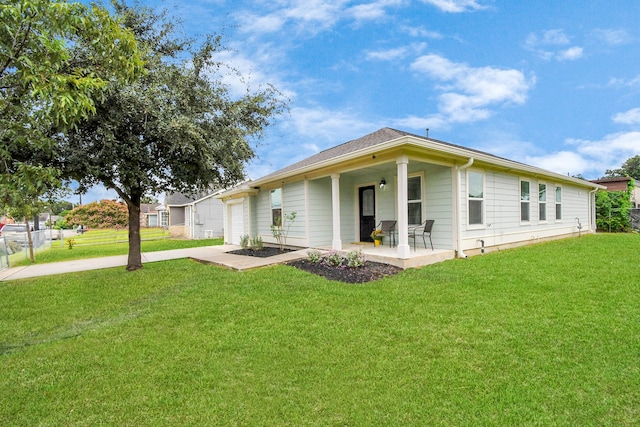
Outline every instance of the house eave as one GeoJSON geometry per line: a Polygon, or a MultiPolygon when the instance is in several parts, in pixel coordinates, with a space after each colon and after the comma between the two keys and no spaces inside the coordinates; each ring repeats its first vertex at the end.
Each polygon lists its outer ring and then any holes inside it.
{"type": "MultiPolygon", "coordinates": [[[[258,179],[252,182],[252,187],[259,187],[274,182],[280,182],[291,178],[314,173],[314,177],[328,176],[336,172],[336,166],[366,158],[380,153],[403,148],[410,150],[414,149],[420,152],[432,152],[440,157],[446,157],[456,162],[465,163],[472,157],[475,161],[475,166],[486,166],[502,169],[513,172],[551,179],[557,182],[568,182],[572,184],[594,189],[606,189],[605,186],[588,181],[560,174],[540,168],[498,157],[485,153],[439,142],[434,140],[418,138],[410,135],[406,135],[369,147],[286,172],[281,174],[270,175],[265,179],[258,179]]],[[[229,190],[221,195],[225,197],[235,195],[237,191],[229,190]]]]}

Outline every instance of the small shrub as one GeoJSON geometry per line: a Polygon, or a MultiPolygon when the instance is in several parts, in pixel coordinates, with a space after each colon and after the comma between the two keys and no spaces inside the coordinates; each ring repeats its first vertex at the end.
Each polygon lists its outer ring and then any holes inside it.
{"type": "Polygon", "coordinates": [[[240,245],[242,249],[247,249],[249,246],[249,239],[250,239],[249,235],[242,235],[240,238],[240,245]]]}
{"type": "Polygon", "coordinates": [[[261,236],[257,235],[258,236],[253,237],[250,242],[251,246],[252,249],[257,250],[262,250],[264,247],[263,241],[261,236]]]}
{"type": "Polygon", "coordinates": [[[318,263],[322,260],[322,256],[320,251],[316,250],[310,250],[307,252],[308,260],[313,263],[318,263]]]}
{"type": "Polygon", "coordinates": [[[324,261],[327,265],[332,266],[339,266],[343,264],[344,260],[344,258],[336,251],[332,251],[324,257],[324,261]]]}
{"type": "Polygon", "coordinates": [[[345,258],[347,263],[347,266],[351,268],[358,268],[363,266],[365,261],[363,252],[360,248],[359,250],[353,250],[348,253],[345,258]]]}
{"type": "Polygon", "coordinates": [[[66,240],[66,244],[68,248],[69,249],[71,250],[75,244],[76,243],[74,239],[72,238],[66,240]]]}

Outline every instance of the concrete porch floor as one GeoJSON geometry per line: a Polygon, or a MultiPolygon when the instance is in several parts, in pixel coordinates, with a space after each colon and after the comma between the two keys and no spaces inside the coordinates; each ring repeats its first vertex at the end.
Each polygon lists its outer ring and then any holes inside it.
{"type": "MultiPolygon", "coordinates": [[[[455,258],[455,250],[433,249],[417,246],[415,252],[411,245],[410,257],[406,259],[400,259],[397,255],[397,247],[390,247],[386,245],[375,247],[373,243],[357,242],[344,244],[340,253],[346,253],[355,250],[361,249],[365,256],[365,260],[389,264],[405,269],[410,268],[415,268],[448,260],[455,258]]],[[[320,250],[327,251],[331,250],[331,247],[321,247],[320,250]]]]}

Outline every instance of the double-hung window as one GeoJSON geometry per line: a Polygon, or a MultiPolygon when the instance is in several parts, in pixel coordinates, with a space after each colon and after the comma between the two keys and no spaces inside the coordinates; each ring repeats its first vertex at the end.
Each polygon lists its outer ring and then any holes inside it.
{"type": "Polygon", "coordinates": [[[468,201],[468,225],[481,225],[485,222],[483,216],[484,210],[484,174],[479,172],[469,171],[467,175],[468,201]]]}
{"type": "Polygon", "coordinates": [[[418,225],[422,223],[422,177],[420,176],[408,177],[408,221],[409,225],[418,225]]]}
{"type": "Polygon", "coordinates": [[[272,226],[278,227],[282,225],[282,188],[272,189],[270,194],[271,208],[272,226]]]}
{"type": "Polygon", "coordinates": [[[555,190],[555,205],[556,221],[560,221],[562,218],[562,187],[556,185],[555,190]]]}
{"type": "Polygon", "coordinates": [[[539,195],[538,199],[539,205],[539,221],[542,222],[546,221],[546,196],[547,198],[546,191],[546,184],[542,183],[538,183],[539,191],[539,195]]]}
{"type": "Polygon", "coordinates": [[[521,222],[530,222],[530,203],[531,197],[530,186],[530,182],[520,180],[520,203],[521,219],[520,217],[521,222]]]}

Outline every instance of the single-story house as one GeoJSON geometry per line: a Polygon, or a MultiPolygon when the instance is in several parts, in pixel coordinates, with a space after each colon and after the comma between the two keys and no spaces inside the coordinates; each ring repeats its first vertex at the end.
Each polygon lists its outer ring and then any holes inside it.
{"type": "Polygon", "coordinates": [[[198,239],[220,237],[224,235],[223,208],[223,203],[215,197],[220,191],[216,190],[209,192],[200,194],[192,197],[179,193],[168,194],[165,198],[166,211],[168,214],[168,224],[170,236],[174,237],[190,239],[198,239]]]}
{"type": "Polygon", "coordinates": [[[155,203],[150,204],[146,203],[142,203],[140,207],[140,223],[141,227],[162,227],[166,226],[166,210],[163,205],[159,205],[155,203]]]}
{"type": "MultiPolygon", "coordinates": [[[[476,150],[389,128],[384,128],[370,134],[326,150],[256,180],[222,192],[216,196],[224,202],[224,242],[238,244],[242,235],[261,236],[265,242],[275,243],[270,227],[291,212],[298,214],[289,229],[287,245],[340,250],[347,244],[371,241],[371,232],[381,220],[396,221],[394,257],[407,260],[415,252],[413,239],[408,239],[411,228],[428,220],[435,220],[431,235],[434,250],[449,250],[454,256],[465,257],[470,254],[595,231],[595,192],[605,187],[588,181],[559,174],[476,150]]],[[[422,251],[428,246],[420,239],[418,243],[422,251]]]]}

